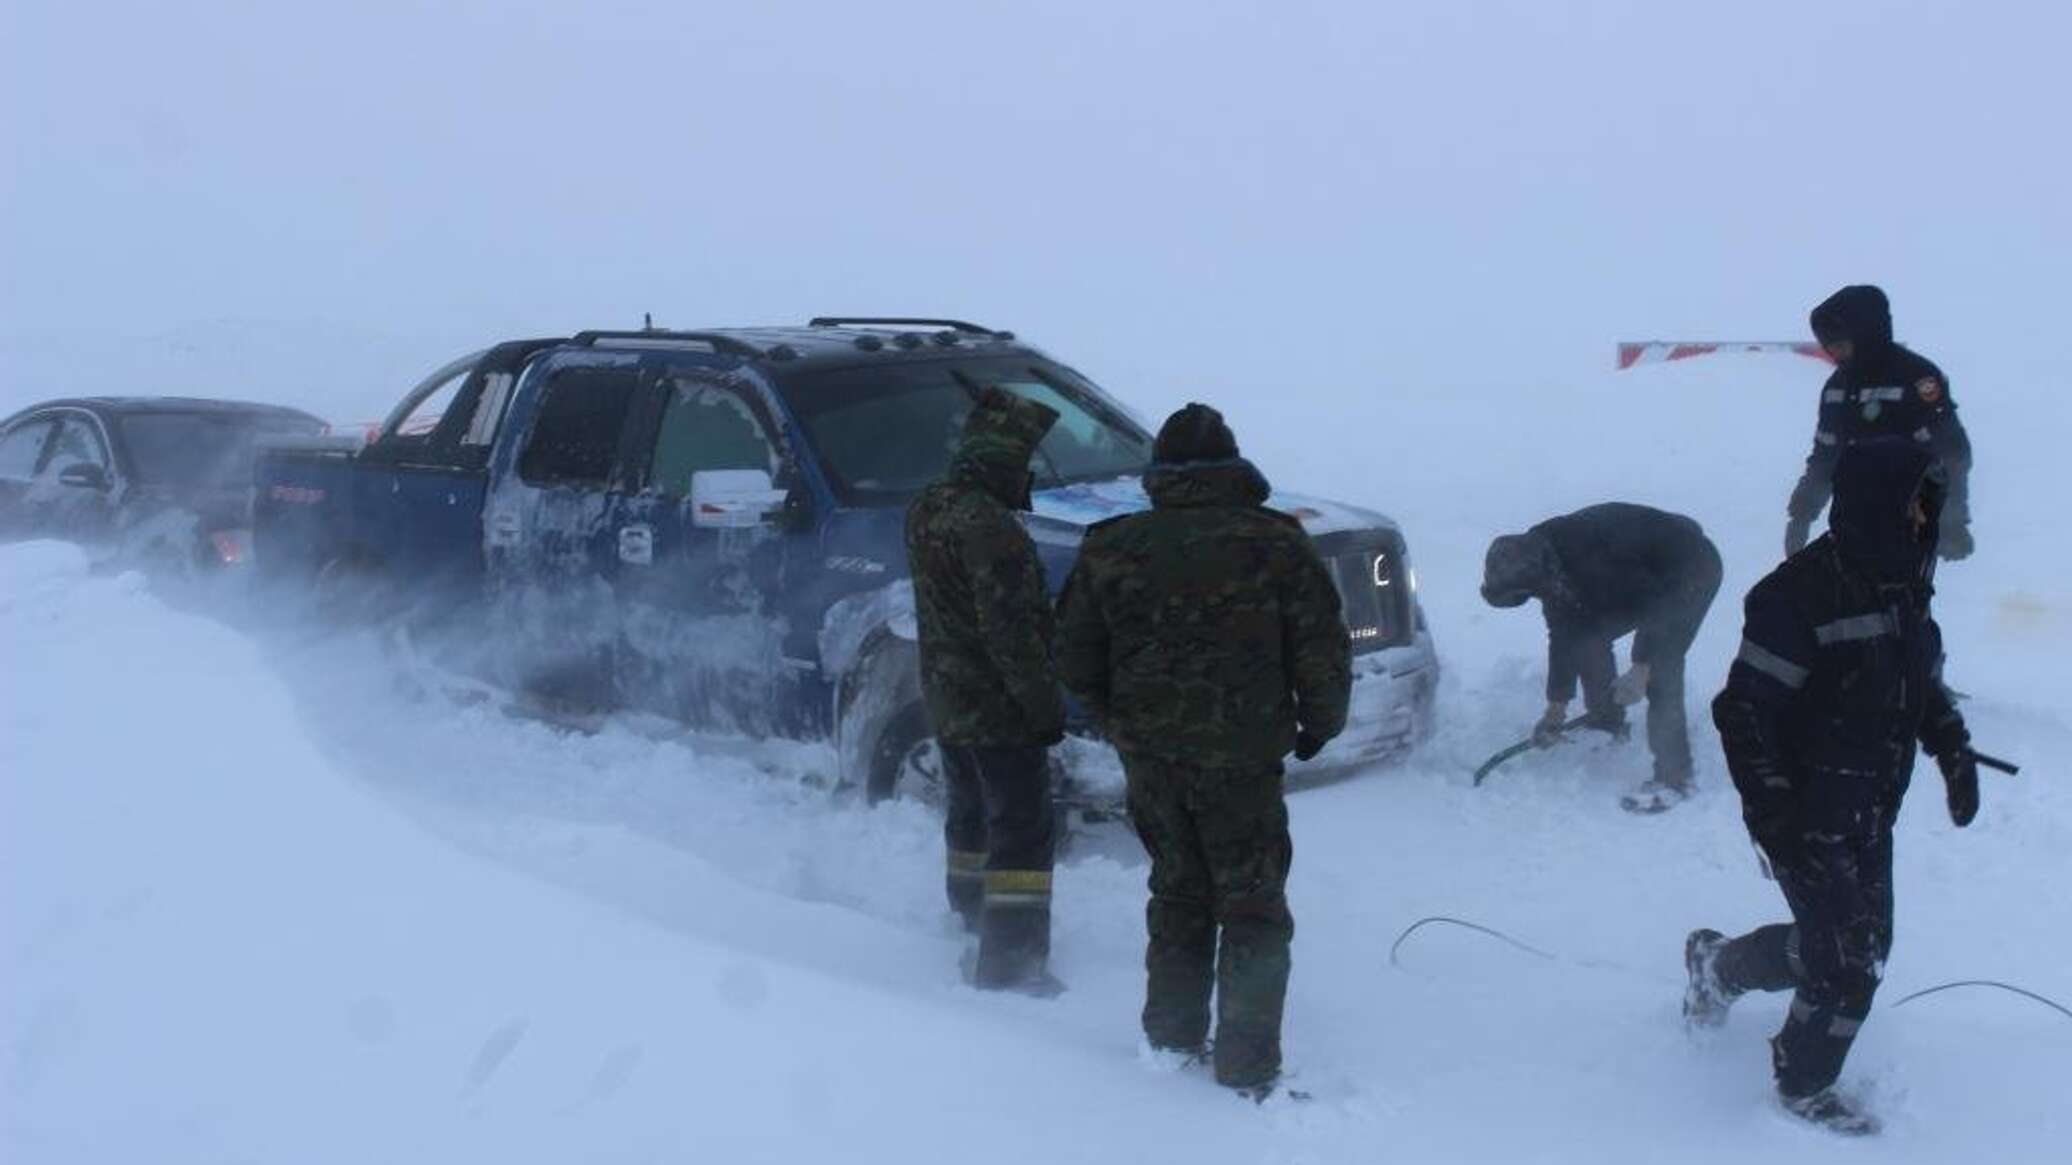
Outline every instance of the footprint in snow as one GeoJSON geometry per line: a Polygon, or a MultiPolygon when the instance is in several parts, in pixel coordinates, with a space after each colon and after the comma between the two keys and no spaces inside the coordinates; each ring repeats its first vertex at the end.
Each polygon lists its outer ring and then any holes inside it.
{"type": "Polygon", "coordinates": [[[521,1041],[527,1026],[523,1019],[513,1019],[492,1033],[481,1046],[468,1072],[462,1095],[470,1095],[482,1088],[499,1069],[521,1041]]]}

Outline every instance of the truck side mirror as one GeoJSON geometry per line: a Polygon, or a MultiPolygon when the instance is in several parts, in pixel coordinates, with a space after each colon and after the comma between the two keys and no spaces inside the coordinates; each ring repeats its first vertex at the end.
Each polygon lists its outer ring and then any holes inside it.
{"type": "Polygon", "coordinates": [[[788,491],[774,489],[770,473],[759,469],[697,471],[691,475],[690,500],[694,526],[698,528],[731,529],[750,528],[765,524],[786,503],[788,491]]]}
{"type": "Polygon", "coordinates": [[[62,485],[104,492],[110,488],[111,483],[105,467],[89,462],[81,462],[66,466],[58,475],[58,482],[62,485]]]}

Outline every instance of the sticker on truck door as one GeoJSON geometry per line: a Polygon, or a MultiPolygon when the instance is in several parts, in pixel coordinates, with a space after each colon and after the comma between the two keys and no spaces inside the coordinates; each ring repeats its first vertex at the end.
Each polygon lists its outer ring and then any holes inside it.
{"type": "Polygon", "coordinates": [[[636,524],[621,528],[618,533],[618,556],[621,562],[632,565],[650,565],[653,559],[653,527],[643,524],[636,524]]]}

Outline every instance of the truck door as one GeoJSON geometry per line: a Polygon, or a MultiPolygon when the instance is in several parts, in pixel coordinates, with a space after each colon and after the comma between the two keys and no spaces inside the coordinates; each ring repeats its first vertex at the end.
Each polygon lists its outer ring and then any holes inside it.
{"type": "Polygon", "coordinates": [[[795,457],[757,384],[737,372],[677,364],[660,371],[651,384],[654,421],[646,430],[637,491],[614,499],[612,522],[619,563],[615,588],[624,625],[619,688],[631,703],[702,727],[752,736],[799,735],[821,709],[801,706],[810,697],[809,670],[785,661],[784,597],[788,564],[812,553],[813,536],[786,499],[804,489],[795,457]]]}
{"type": "Polygon", "coordinates": [[[577,363],[547,370],[523,418],[513,417],[517,447],[505,470],[502,461],[487,507],[487,562],[493,666],[510,684],[553,707],[574,712],[600,711],[622,704],[613,681],[620,636],[614,584],[622,558],[622,538],[613,521],[616,503],[633,490],[627,467],[639,459],[629,441],[638,407],[652,396],[641,391],[648,378],[636,360],[614,363],[577,363]]]}
{"type": "Polygon", "coordinates": [[[457,361],[435,372],[400,403],[360,455],[355,512],[362,529],[360,541],[378,551],[384,571],[416,595],[435,596],[439,607],[480,593],[484,569],[484,510],[490,454],[516,379],[531,356],[557,340],[528,340],[505,343],[457,361]]]}

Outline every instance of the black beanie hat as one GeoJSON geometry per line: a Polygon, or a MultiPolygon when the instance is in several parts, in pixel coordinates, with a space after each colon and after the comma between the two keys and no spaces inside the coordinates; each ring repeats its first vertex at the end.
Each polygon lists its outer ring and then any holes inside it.
{"type": "Polygon", "coordinates": [[[1217,410],[1204,404],[1190,403],[1170,416],[1157,434],[1153,448],[1153,462],[1163,464],[1174,464],[1235,459],[1240,454],[1234,435],[1217,410]]]}

